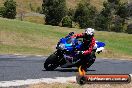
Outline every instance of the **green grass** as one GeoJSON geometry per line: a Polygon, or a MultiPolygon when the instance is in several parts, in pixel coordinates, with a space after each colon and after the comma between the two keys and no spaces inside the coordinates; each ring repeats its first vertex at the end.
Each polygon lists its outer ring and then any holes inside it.
{"type": "Polygon", "coordinates": [[[109,54],[116,57],[123,57],[124,56],[125,58],[126,55],[130,55],[131,58],[132,54],[132,38],[131,40],[132,36],[132,35],[123,33],[117,33],[111,32],[107,32],[101,33],[103,32],[98,32],[98,34],[96,36],[97,39],[106,43],[106,47],[107,49],[105,55],[110,56],[106,54],[109,54]]]}
{"type": "MultiPolygon", "coordinates": [[[[34,54],[34,53],[38,54],[42,54],[46,55],[50,53],[55,49],[55,45],[58,41],[58,39],[66,35],[69,32],[73,30],[66,28],[61,29],[63,28],[58,27],[46,26],[39,24],[40,25],[33,23],[15,20],[11,20],[0,18],[0,53],[27,53],[34,54]],[[66,29],[66,31],[64,30],[66,29]]],[[[74,29],[73,29],[74,31],[76,30],[74,29]]]]}
{"type": "MultiPolygon", "coordinates": [[[[10,20],[2,18],[0,18],[0,53],[3,54],[15,54],[13,53],[22,54],[35,54],[48,55],[52,53],[55,49],[55,47],[57,43],[60,38],[65,36],[66,35],[70,32],[74,31],[76,33],[80,33],[84,31],[81,29],[68,28],[53,26],[38,24],[22,21],[14,20],[10,20]]],[[[105,32],[100,31],[96,31],[96,35],[95,36],[97,40],[101,41],[106,43],[106,48],[104,52],[99,55],[96,56],[100,57],[111,57],[122,58],[126,57],[127,58],[131,58],[132,56],[132,35],[123,33],[105,32]]]]}

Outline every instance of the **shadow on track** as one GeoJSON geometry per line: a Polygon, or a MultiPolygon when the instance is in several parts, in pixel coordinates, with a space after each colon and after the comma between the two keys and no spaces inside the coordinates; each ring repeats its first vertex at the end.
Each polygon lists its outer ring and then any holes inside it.
{"type": "MultiPolygon", "coordinates": [[[[62,72],[78,72],[78,69],[72,68],[61,68],[57,69],[53,70],[53,71],[62,72]]],[[[87,69],[87,72],[92,71],[97,71],[95,70],[91,70],[87,69]]],[[[44,68],[42,71],[46,71],[44,68]]]]}

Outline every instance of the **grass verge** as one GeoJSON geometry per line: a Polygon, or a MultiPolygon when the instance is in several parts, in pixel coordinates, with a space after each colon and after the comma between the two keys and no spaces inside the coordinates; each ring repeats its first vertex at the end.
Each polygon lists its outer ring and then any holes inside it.
{"type": "MultiPolygon", "coordinates": [[[[70,32],[74,31],[76,33],[80,33],[84,31],[81,29],[68,28],[53,26],[38,24],[23,21],[4,19],[5,18],[0,18],[0,53],[3,54],[12,54],[16,53],[21,54],[35,54],[48,55],[55,51],[55,47],[57,43],[60,38],[65,36],[70,32]]],[[[98,57],[103,57],[108,58],[106,57],[113,58],[132,58],[132,36],[131,34],[120,33],[108,32],[96,31],[96,32],[95,36],[97,40],[101,41],[106,43],[105,51],[99,55],[96,56],[98,57]]]]}

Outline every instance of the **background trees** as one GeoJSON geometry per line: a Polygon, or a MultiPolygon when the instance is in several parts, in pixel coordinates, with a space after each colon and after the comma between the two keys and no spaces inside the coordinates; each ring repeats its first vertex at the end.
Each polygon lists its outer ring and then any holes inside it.
{"type": "MultiPolygon", "coordinates": [[[[132,18],[131,13],[132,15],[131,7],[132,9],[132,3],[123,3],[119,0],[108,0],[103,3],[103,9],[99,11],[99,10],[97,11],[95,7],[91,5],[90,0],[80,0],[80,3],[79,1],[76,7],[74,7],[68,8],[66,4],[66,0],[43,0],[42,7],[43,8],[38,7],[36,12],[40,13],[45,15],[44,23],[48,25],[59,26],[69,27],[84,28],[91,27],[97,29],[95,30],[104,31],[108,31],[123,32],[127,32],[131,33],[131,29],[132,30],[130,26],[132,23],[132,18]]],[[[0,7],[0,16],[3,17],[13,19],[16,17],[16,7],[16,2],[12,0],[5,0],[3,7],[0,7]]],[[[31,11],[34,8],[30,1],[29,7],[30,5],[31,11]]],[[[17,9],[17,10],[21,10],[19,9],[17,9]]],[[[22,9],[24,8],[23,6],[22,9]]],[[[43,21],[43,18],[42,19],[43,21]]]]}
{"type": "Polygon", "coordinates": [[[16,13],[16,2],[12,0],[6,0],[4,3],[4,7],[1,7],[0,10],[0,15],[5,18],[14,19],[15,19],[16,13]]]}
{"type": "Polygon", "coordinates": [[[128,11],[126,5],[126,3],[121,3],[120,0],[108,0],[108,2],[104,2],[103,4],[104,8],[102,10],[99,14],[100,15],[96,17],[96,23],[95,23],[97,30],[113,31],[118,32],[125,32],[127,30],[126,23],[125,21],[128,15],[128,11]]]}
{"type": "Polygon", "coordinates": [[[66,6],[66,1],[64,0],[43,0],[43,4],[42,5],[43,11],[45,15],[46,19],[45,18],[46,24],[57,26],[58,24],[59,26],[59,24],[64,16],[66,16],[67,9],[66,6]]]}
{"type": "Polygon", "coordinates": [[[95,7],[91,6],[90,3],[87,2],[87,1],[83,1],[79,3],[76,9],[74,17],[74,21],[78,23],[79,23],[79,24],[81,28],[94,27],[94,19],[96,15],[96,11],[97,12],[95,7]]]}

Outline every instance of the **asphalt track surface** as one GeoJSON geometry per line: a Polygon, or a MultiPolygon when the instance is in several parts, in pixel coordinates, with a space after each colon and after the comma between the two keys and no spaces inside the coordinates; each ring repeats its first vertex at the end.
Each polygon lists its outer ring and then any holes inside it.
{"type": "MultiPolygon", "coordinates": [[[[43,64],[46,58],[47,57],[31,56],[27,56],[5,55],[0,55],[0,81],[4,81],[19,80],[34,79],[47,78],[64,77],[69,77],[74,76],[76,75],[78,71],[77,68],[58,68],[54,71],[45,71],[44,67],[43,69],[43,64]]],[[[132,61],[128,60],[119,60],[105,59],[101,59],[97,58],[95,63],[87,70],[87,74],[131,74],[132,72],[132,61]]]]}

